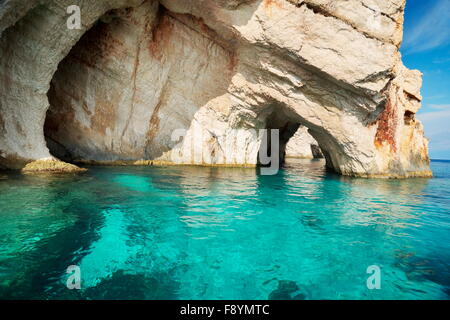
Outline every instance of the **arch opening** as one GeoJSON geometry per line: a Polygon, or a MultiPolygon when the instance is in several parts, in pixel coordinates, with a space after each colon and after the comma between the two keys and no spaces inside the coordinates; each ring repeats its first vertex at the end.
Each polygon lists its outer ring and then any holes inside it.
{"type": "Polygon", "coordinates": [[[65,161],[99,163],[129,162],[157,160],[165,157],[178,143],[180,139],[173,139],[173,134],[180,130],[191,131],[194,120],[201,121],[206,109],[221,113],[227,106],[226,94],[235,68],[235,54],[233,50],[225,47],[210,37],[210,31],[202,21],[192,16],[172,13],[156,1],[146,1],[140,7],[110,11],[101,18],[80,40],[60,64],[53,78],[48,95],[50,106],[47,112],[44,128],[47,145],[53,155],[65,161]]]}
{"type": "Polygon", "coordinates": [[[306,159],[323,159],[324,155],[322,149],[317,141],[309,132],[308,127],[299,124],[299,127],[295,133],[288,141],[286,147],[286,154],[285,156],[288,160],[289,158],[306,159]]]}
{"type": "MultiPolygon", "coordinates": [[[[280,107],[278,109],[267,116],[265,123],[265,128],[269,131],[272,129],[278,129],[278,148],[273,149],[278,151],[279,169],[287,164],[294,164],[298,165],[305,164],[307,160],[323,160],[323,166],[335,171],[330,158],[326,158],[325,154],[327,154],[317,140],[313,137],[311,129],[306,126],[304,121],[299,121],[298,117],[289,114],[289,112],[280,112],[284,108],[280,107]]],[[[272,151],[272,135],[268,132],[263,138],[268,140],[261,143],[267,143],[267,147],[261,146],[260,152],[267,153],[267,156],[273,158],[272,151]]],[[[271,166],[274,164],[262,164],[258,161],[259,166],[271,166]]]]}

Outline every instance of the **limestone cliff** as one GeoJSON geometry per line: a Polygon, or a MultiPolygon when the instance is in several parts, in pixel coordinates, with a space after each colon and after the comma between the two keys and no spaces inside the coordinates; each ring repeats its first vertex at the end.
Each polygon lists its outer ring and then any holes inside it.
{"type": "Polygon", "coordinates": [[[283,149],[300,124],[307,127],[325,155],[328,166],[341,174],[369,177],[397,177],[430,176],[427,142],[421,124],[414,116],[420,106],[421,73],[403,67],[399,50],[402,38],[404,0],[191,0],[108,0],[86,1],[81,4],[82,29],[67,29],[67,8],[73,1],[61,0],[23,1],[7,0],[0,3],[0,167],[21,168],[31,162],[56,156],[68,161],[76,160],[101,162],[155,160],[185,164],[257,165],[261,140],[258,129],[279,129],[283,149]]]}

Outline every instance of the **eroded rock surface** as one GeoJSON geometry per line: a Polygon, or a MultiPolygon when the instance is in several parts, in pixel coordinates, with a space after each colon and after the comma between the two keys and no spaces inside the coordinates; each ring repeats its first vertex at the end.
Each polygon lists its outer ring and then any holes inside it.
{"type": "Polygon", "coordinates": [[[34,161],[27,164],[22,170],[22,172],[29,173],[43,173],[47,172],[58,173],[75,173],[82,172],[86,171],[86,169],[78,167],[72,164],[66,163],[62,161],[50,158],[48,159],[43,159],[34,161]]]}
{"type": "Polygon", "coordinates": [[[257,165],[261,140],[260,129],[280,129],[282,150],[299,125],[307,127],[325,155],[327,165],[342,174],[369,177],[395,177],[430,176],[427,142],[421,124],[414,116],[420,106],[421,73],[403,67],[399,51],[402,35],[404,0],[331,1],[327,0],[200,0],[194,1],[174,0],[148,1],[101,0],[83,3],[81,7],[83,23],[82,30],[69,30],[66,25],[68,0],[43,0],[39,4],[21,5],[21,1],[7,0],[0,5],[0,56],[0,167],[21,168],[31,161],[51,157],[47,144],[54,155],[69,160],[102,161],[119,161],[154,160],[190,164],[257,165]]]}
{"type": "Polygon", "coordinates": [[[308,133],[308,129],[302,125],[287,143],[286,150],[286,157],[289,158],[312,159],[318,159],[323,158],[323,155],[319,145],[315,139],[308,133]]]}

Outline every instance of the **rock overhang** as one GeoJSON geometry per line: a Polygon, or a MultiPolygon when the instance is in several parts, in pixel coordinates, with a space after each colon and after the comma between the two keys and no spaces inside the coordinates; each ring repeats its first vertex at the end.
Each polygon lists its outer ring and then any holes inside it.
{"type": "MultiPolygon", "coordinates": [[[[88,123],[103,123],[103,135],[115,124],[123,124],[123,113],[138,123],[136,109],[148,118],[158,105],[163,112],[139,125],[113,132],[95,146],[102,152],[82,155],[85,160],[105,160],[109,154],[116,154],[112,160],[167,159],[176,153],[178,162],[192,163],[192,143],[174,147],[169,138],[178,121],[192,138],[200,131],[207,153],[220,153],[223,137],[241,126],[260,129],[267,126],[267,108],[273,108],[286,115],[286,121],[306,125],[328,156],[329,166],[344,175],[404,177],[414,175],[430,176],[427,145],[422,126],[413,116],[420,106],[420,75],[403,67],[398,47],[401,42],[404,1],[350,1],[340,2],[320,0],[302,1],[272,0],[242,1],[208,0],[187,2],[162,0],[159,5],[165,8],[165,14],[176,26],[200,34],[207,47],[190,47],[191,52],[180,51],[180,61],[189,59],[189,53],[194,56],[191,65],[215,65],[230,71],[226,83],[222,85],[224,74],[217,72],[199,74],[212,84],[205,92],[190,93],[185,89],[192,85],[192,79],[177,77],[176,70],[171,77],[177,79],[169,84],[179,91],[157,95],[158,80],[143,77],[134,92],[150,88],[159,101],[138,101],[131,95],[121,107],[112,99],[102,105],[98,99],[93,101],[100,117],[92,117],[88,123]],[[182,121],[172,114],[177,103],[190,112],[182,121]],[[220,51],[219,56],[228,56],[227,63],[204,59],[211,53],[220,51]],[[113,144],[122,144],[122,152],[111,153],[113,144]],[[178,103],[184,99],[191,104],[178,103]]],[[[71,1],[51,0],[26,5],[10,0],[1,4],[1,28],[7,28],[2,34],[0,49],[3,57],[0,70],[3,85],[0,94],[0,148],[2,166],[11,167],[11,162],[2,159],[16,158],[17,167],[50,156],[44,136],[44,124],[48,107],[47,93],[52,79],[65,78],[56,72],[58,66],[87,30],[110,9],[136,7],[129,13],[136,16],[136,27],[128,36],[117,31],[115,41],[139,34],[165,31],[152,21],[158,17],[158,12],[146,23],[141,22],[154,13],[142,13],[146,1],[121,1],[105,0],[82,6],[83,30],[68,30],[65,25],[67,14],[64,10],[71,1]]],[[[245,140],[244,147],[232,149],[230,153],[244,153],[244,157],[234,157],[234,165],[256,163],[259,140],[249,141],[247,135],[235,134],[236,141],[245,140]]],[[[73,110],[82,110],[88,93],[81,91],[78,100],[69,96],[60,79],[56,95],[65,104],[69,98],[74,102],[73,110]]],[[[155,41],[168,42],[169,46],[161,49],[160,43],[150,42],[165,60],[170,55],[175,35],[161,32],[155,41]]],[[[96,88],[95,94],[106,90],[95,86],[103,83],[91,82],[75,75],[79,87],[96,88]]],[[[151,56],[141,56],[145,50],[128,48],[149,71],[154,65],[144,62],[151,56]]],[[[94,130],[82,138],[81,147],[93,144],[94,130]]],[[[76,126],[87,126],[79,121],[83,114],[77,111],[71,117],[78,120],[76,126]]],[[[202,157],[200,161],[212,164],[220,157],[202,157]]],[[[162,63],[155,71],[163,76],[165,70],[162,63]]],[[[67,112],[60,120],[68,122],[71,113],[67,112]]],[[[130,63],[131,73],[142,70],[130,63]]],[[[58,110],[58,103],[52,103],[50,110],[58,110]]],[[[174,64],[174,69],[183,70],[183,65],[174,64]]],[[[91,72],[87,75],[94,79],[98,74],[91,72]]],[[[117,68],[103,63],[102,67],[117,68]]],[[[84,48],[88,57],[90,48],[84,48]]]]}

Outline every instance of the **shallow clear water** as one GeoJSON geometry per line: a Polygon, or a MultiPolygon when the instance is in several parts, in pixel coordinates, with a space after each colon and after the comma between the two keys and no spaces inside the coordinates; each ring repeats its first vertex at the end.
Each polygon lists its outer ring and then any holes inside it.
{"type": "Polygon", "coordinates": [[[0,173],[0,299],[68,299],[260,299],[275,298],[338,299],[449,299],[450,292],[450,162],[432,162],[435,179],[375,180],[345,178],[325,172],[321,161],[296,161],[290,163],[277,176],[261,176],[253,169],[185,167],[98,167],[78,175],[23,175],[8,173],[0,173]],[[67,268],[70,264],[81,267],[82,290],[70,290],[66,288],[67,268]],[[366,285],[367,267],[375,264],[381,268],[381,290],[369,290],[366,285]]]}

